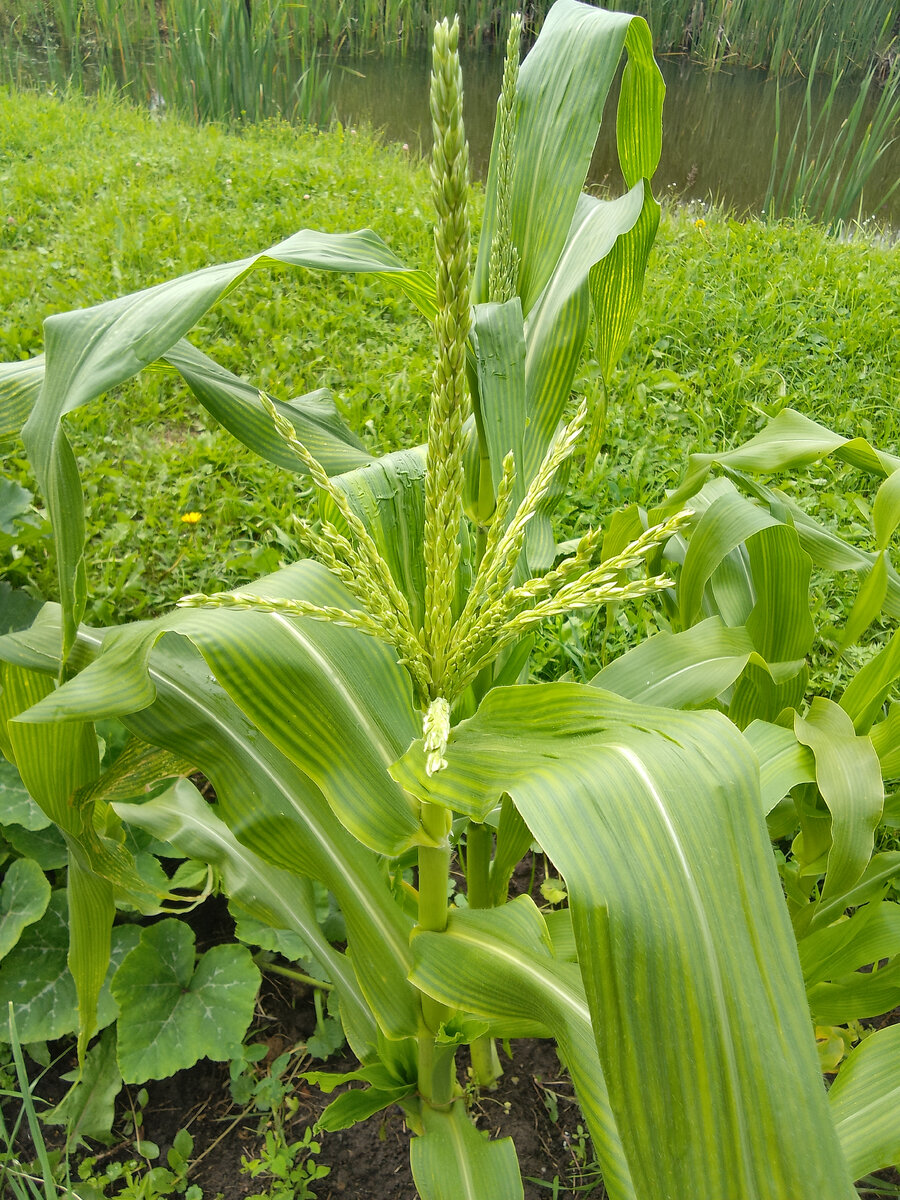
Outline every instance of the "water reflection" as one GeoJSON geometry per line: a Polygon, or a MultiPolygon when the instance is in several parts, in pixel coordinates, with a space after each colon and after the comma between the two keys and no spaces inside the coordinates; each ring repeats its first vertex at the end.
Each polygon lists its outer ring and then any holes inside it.
{"type": "MultiPolygon", "coordinates": [[[[736,68],[712,74],[679,56],[659,62],[667,87],[662,158],[656,180],[657,193],[671,192],[685,199],[718,200],[740,212],[761,210],[768,182],[775,128],[776,84],[762,72],[736,68]]],[[[427,153],[432,142],[427,106],[429,59],[424,53],[389,59],[373,57],[339,65],[335,71],[338,114],[347,123],[366,121],[382,131],[389,140],[408,143],[413,152],[427,153]]],[[[501,55],[484,50],[461,55],[465,82],[466,123],[473,173],[483,178],[489,157],[495,108],[502,71],[501,55]]],[[[620,187],[615,151],[614,94],[610,97],[588,182],[620,187]]],[[[865,193],[876,201],[900,176],[900,140],[889,149],[871,177],[865,193]]],[[[781,85],[782,138],[790,139],[802,105],[807,82],[800,79],[781,85]]],[[[835,132],[856,96],[852,84],[840,91],[831,132],[835,132]]],[[[878,214],[881,221],[900,225],[900,188],[889,205],[878,214]]],[[[823,79],[819,93],[824,98],[829,88],[823,79]]]]}

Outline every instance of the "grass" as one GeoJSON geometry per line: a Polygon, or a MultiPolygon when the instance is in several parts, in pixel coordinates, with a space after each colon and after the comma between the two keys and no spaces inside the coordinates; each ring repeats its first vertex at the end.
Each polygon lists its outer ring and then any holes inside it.
{"type": "MultiPolygon", "coordinates": [[[[383,146],[364,130],[319,134],[272,122],[230,133],[216,126],[193,128],[168,118],[160,122],[109,100],[58,99],[0,92],[0,305],[7,316],[0,331],[0,359],[19,359],[40,351],[42,318],[57,310],[88,305],[217,261],[244,257],[305,226],[339,231],[370,225],[409,263],[430,266],[432,256],[427,174],[397,146],[383,146]]],[[[804,220],[768,225],[696,207],[667,209],[652,259],[637,329],[610,390],[608,418],[596,460],[586,465],[561,526],[568,529],[631,501],[651,506],[676,481],[689,450],[728,445],[752,435],[769,413],[788,403],[844,433],[858,432],[893,450],[899,434],[894,402],[900,377],[898,250],[870,238],[841,243],[804,220]]],[[[88,490],[90,622],[103,623],[156,614],[184,592],[241,583],[296,555],[290,514],[305,503],[292,480],[259,463],[166,378],[147,373],[137,383],[69,419],[88,490]],[[201,512],[199,524],[181,522],[185,512],[201,512]]],[[[378,452],[423,438],[431,364],[431,333],[404,301],[366,280],[279,272],[255,276],[207,317],[194,340],[214,357],[286,399],[327,384],[347,421],[378,452]],[[355,339],[335,341],[335,329],[356,328],[355,339]]],[[[0,576],[52,596],[56,587],[44,540],[24,534],[0,576]]],[[[843,493],[858,481],[844,468],[802,486],[828,518],[864,533],[863,515],[843,493]]],[[[566,656],[577,675],[597,662],[597,631],[573,619],[559,624],[547,652],[566,656]]],[[[20,443],[7,447],[6,472],[33,488],[20,443]]],[[[588,362],[582,387],[595,387],[588,362]]]]}

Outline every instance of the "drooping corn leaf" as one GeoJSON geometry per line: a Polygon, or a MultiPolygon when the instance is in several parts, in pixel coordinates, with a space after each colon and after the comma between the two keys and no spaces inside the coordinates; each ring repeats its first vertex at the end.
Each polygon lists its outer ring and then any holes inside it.
{"type": "MultiPolygon", "coordinates": [[[[77,465],[62,424],[63,416],[130,378],[175,347],[202,315],[253,271],[274,263],[335,271],[370,272],[391,279],[428,313],[433,312],[433,283],[426,275],[407,269],[373,232],[366,230],[344,235],[302,231],[259,255],[202,270],[96,307],[48,317],[45,323],[44,371],[41,389],[21,434],[45,498],[55,537],[63,619],[63,659],[67,659],[86,600],[83,497],[77,465]]],[[[20,363],[0,369],[0,382],[23,375],[20,363]]]]}
{"type": "Polygon", "coordinates": [[[79,1057],[82,1061],[89,1040],[96,1028],[97,1006],[110,958],[110,938],[114,915],[113,887],[111,881],[94,873],[95,852],[99,847],[91,818],[92,810],[77,803],[79,790],[93,783],[99,772],[99,754],[94,726],[85,722],[36,726],[23,725],[14,718],[52,690],[52,680],[29,669],[6,663],[0,666],[0,724],[5,724],[5,735],[17,768],[31,797],[64,834],[68,851],[69,929],[68,963],[77,993],[79,1016],[79,1057]]]}
{"type": "Polygon", "coordinates": [[[876,538],[876,549],[880,551],[887,549],[894,532],[900,523],[900,470],[894,470],[879,487],[872,509],[872,523],[876,538]]]}
{"type": "Polygon", "coordinates": [[[900,724],[900,704],[891,704],[884,719],[871,727],[869,735],[880,761],[883,779],[894,779],[900,776],[900,734],[897,729],[900,724]]]}
{"type": "MultiPolygon", "coordinates": [[[[163,355],[162,362],[171,366],[183,377],[199,401],[240,441],[270,462],[289,470],[305,472],[303,464],[278,434],[259,400],[259,390],[221,366],[183,339],[163,355]]],[[[269,397],[278,412],[292,423],[298,438],[330,474],[349,470],[373,460],[359,440],[342,421],[326,388],[284,403],[274,397],[269,397]]]]}
{"type": "Polygon", "coordinates": [[[828,429],[795,410],[785,408],[769,421],[761,432],[742,445],[730,451],[690,455],[685,481],[666,503],[681,504],[698,489],[714,464],[731,467],[735,470],[769,474],[808,465],[832,454],[839,459],[861,469],[885,476],[900,468],[900,458],[878,450],[861,438],[848,439],[828,429]]]}
{"type": "Polygon", "coordinates": [[[700,611],[704,590],[712,575],[728,554],[760,531],[776,525],[774,518],[736,493],[721,495],[707,508],[692,534],[679,579],[678,587],[681,618],[684,627],[693,624],[700,611]]]}
{"type": "Polygon", "coordinates": [[[802,970],[808,986],[900,954],[900,905],[890,901],[881,901],[862,906],[852,915],[805,937],[798,945],[802,970]]]}
{"type": "Polygon", "coordinates": [[[868,1173],[900,1162],[900,1025],[894,1025],[865,1038],[843,1065],[829,1093],[831,1113],[854,1178],[859,1178],[868,1173]]]}
{"type": "MultiPolygon", "coordinates": [[[[407,982],[409,921],[392,899],[384,874],[376,858],[342,827],[314,783],[251,724],[212,677],[204,660],[185,638],[167,636],[156,645],[145,667],[130,659],[131,678],[115,667],[114,655],[96,657],[106,636],[82,627],[76,649],[85,661],[114,660],[114,670],[84,671],[54,695],[54,717],[76,719],[86,711],[107,715],[122,712],[123,698],[137,708],[124,721],[136,735],[179,756],[190,758],[215,786],[220,815],[240,843],[276,866],[321,881],[336,897],[346,919],[353,966],[362,991],[381,1027],[397,1038],[416,1033],[417,1021],[413,992],[407,982]]],[[[31,648],[26,634],[3,640],[0,651],[40,661],[48,671],[58,665],[47,647],[59,647],[58,626],[54,637],[50,608],[31,648]]]]}
{"type": "Polygon", "coordinates": [[[888,643],[858,671],[846,688],[840,700],[840,705],[850,716],[857,734],[867,733],[881,712],[883,705],[900,673],[900,632],[895,631],[888,643]]]}
{"type": "Polygon", "coordinates": [[[851,1199],[854,1193],[825,1102],[797,955],[762,814],[755,757],[734,726],[717,713],[681,713],[635,706],[593,688],[555,684],[490,691],[476,716],[451,731],[446,769],[428,778],[418,742],[394,768],[395,775],[425,798],[477,816],[506,790],[567,883],[580,963],[609,1097],[637,1195],[693,1195],[708,1200],[851,1199]]]}
{"type": "Polygon", "coordinates": [[[19,434],[32,409],[43,382],[44,366],[44,356],[40,355],[32,359],[0,365],[0,441],[19,434]]]}
{"type": "MultiPolygon", "coordinates": [[[[125,715],[148,706],[156,692],[144,665],[154,645],[167,632],[176,632],[196,644],[216,678],[252,724],[321,788],[343,824],[361,841],[382,854],[395,854],[412,845],[420,833],[416,803],[392,782],[385,769],[421,731],[411,701],[411,685],[392,651],[378,640],[328,622],[288,618],[281,614],[211,608],[178,610],[157,620],[121,628],[107,636],[99,659],[29,714],[28,721],[50,721],[75,711],[125,715]]],[[[270,599],[302,599],[321,605],[347,609],[359,607],[330,573],[313,560],[306,560],[256,582],[245,590],[270,599]]]]}
{"type": "Polygon", "coordinates": [[[760,766],[760,786],[763,811],[768,814],[797,784],[815,782],[815,759],[807,746],[799,742],[793,730],[758,720],[751,723],[743,732],[756,753],[760,766]]]}

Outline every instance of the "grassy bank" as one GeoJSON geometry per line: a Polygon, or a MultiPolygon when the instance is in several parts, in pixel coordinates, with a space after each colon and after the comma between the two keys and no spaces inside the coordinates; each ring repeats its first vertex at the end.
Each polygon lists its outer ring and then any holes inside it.
{"type": "MultiPolygon", "coordinates": [[[[694,0],[606,0],[604,7],[636,13],[648,19],[658,53],[686,52],[714,69],[728,63],[764,67],[777,74],[807,73],[819,44],[823,49],[820,67],[838,63],[860,70],[889,58],[899,27],[895,0],[845,0],[840,4],[812,5],[801,0],[713,0],[703,5],[694,0]]],[[[220,39],[255,30],[263,38],[256,52],[264,51],[266,38],[299,57],[319,48],[356,52],[407,48],[425,43],[436,18],[458,12],[465,41],[474,46],[504,40],[510,14],[521,9],[532,34],[544,18],[550,0],[522,4],[514,0],[365,0],[353,5],[343,0],[320,0],[304,5],[290,5],[277,0],[238,0],[221,5],[216,20],[225,24],[220,39]]],[[[211,14],[194,0],[125,0],[113,6],[102,0],[0,0],[0,28],[5,28],[9,42],[51,41],[64,61],[76,68],[85,52],[100,62],[126,69],[136,49],[151,45],[157,50],[184,37],[191,43],[190,31],[211,14]]]]}
{"type": "MultiPolygon", "coordinates": [[[[0,93],[0,303],[4,312],[0,358],[17,360],[41,351],[41,320],[55,310],[88,305],[205,265],[260,251],[300,228],[375,228],[403,260],[430,268],[432,252],[426,172],[398,146],[382,147],[364,131],[319,134],[270,123],[236,134],[151,119],[119,105],[0,93]]],[[[632,501],[650,505],[675,483],[688,452],[745,439],[761,424],[761,412],[789,404],[845,433],[859,432],[894,450],[899,432],[894,407],[900,377],[898,251],[870,242],[840,244],[812,225],[743,223],[699,208],[667,211],[654,252],[637,329],[610,390],[608,419],[595,461],[585,464],[577,522],[632,501]]],[[[184,593],[252,579],[296,553],[289,517],[302,503],[289,479],[258,463],[165,377],[146,373],[136,385],[74,415],[70,422],[89,491],[91,622],[152,614],[184,593]],[[203,514],[195,525],[180,520],[187,511],[203,514]]],[[[256,275],[207,317],[193,341],[224,364],[286,399],[327,384],[350,425],[379,452],[422,437],[431,363],[430,332],[405,302],[360,279],[278,272],[256,275]],[[333,331],[350,323],[357,330],[354,340],[335,342],[333,331]]],[[[24,533],[0,574],[54,596],[54,582],[44,540],[24,533]]],[[[29,487],[27,464],[18,443],[4,447],[7,472],[29,487]]],[[[840,518],[852,520],[833,478],[827,487],[809,485],[840,518]]],[[[597,388],[588,363],[582,387],[597,388]]]]}

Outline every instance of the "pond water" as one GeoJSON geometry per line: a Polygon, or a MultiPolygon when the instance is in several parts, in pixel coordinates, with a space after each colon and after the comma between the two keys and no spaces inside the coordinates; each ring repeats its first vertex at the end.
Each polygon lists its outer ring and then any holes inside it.
{"type": "MultiPolygon", "coordinates": [[[[655,182],[657,195],[668,192],[684,200],[720,201],[740,213],[760,211],[766,195],[776,123],[776,83],[757,70],[730,68],[711,73],[679,56],[659,61],[667,87],[662,158],[655,182]]],[[[334,71],[337,111],[345,125],[364,121],[383,131],[389,140],[408,144],[414,154],[430,150],[431,136],[427,105],[429,62],[426,52],[399,58],[364,58],[338,63],[334,71]]],[[[483,179],[488,161],[502,66],[501,56],[485,50],[462,52],[466,108],[465,116],[473,172],[483,179]]],[[[609,103],[588,182],[619,187],[614,141],[614,97],[609,103]]],[[[863,216],[868,217],[879,200],[900,176],[900,139],[884,155],[865,188],[863,216]]],[[[806,83],[800,79],[781,84],[782,138],[790,139],[802,107],[806,83]]],[[[833,110],[832,133],[853,104],[856,92],[851,84],[840,92],[833,110]]],[[[878,212],[879,222],[900,226],[900,187],[889,204],[878,212]]],[[[823,79],[820,96],[824,99],[828,89],[823,79]]]]}

